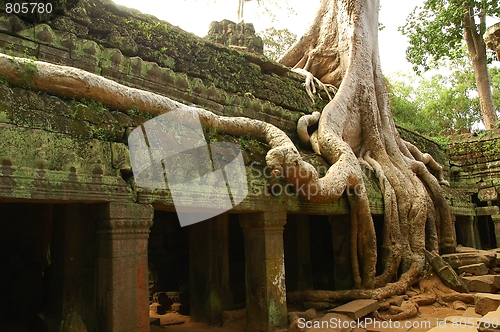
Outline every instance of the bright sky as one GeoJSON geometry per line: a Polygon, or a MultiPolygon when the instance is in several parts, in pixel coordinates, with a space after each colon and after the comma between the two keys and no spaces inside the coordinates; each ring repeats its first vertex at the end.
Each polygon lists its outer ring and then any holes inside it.
{"type": "MultiPolygon", "coordinates": [[[[237,0],[113,0],[116,3],[135,8],[144,13],[148,13],[201,37],[205,36],[212,21],[219,21],[227,19],[237,22],[237,0]]],[[[411,65],[405,60],[405,51],[408,45],[406,37],[397,31],[398,27],[404,24],[409,13],[417,6],[422,4],[424,0],[381,0],[381,8],[379,20],[386,28],[379,32],[379,42],[381,62],[384,74],[389,74],[393,72],[411,70],[411,65]]],[[[244,13],[245,22],[253,23],[257,32],[272,26],[279,28],[287,28],[300,37],[310,25],[319,4],[319,0],[306,1],[302,0],[288,0],[289,5],[299,14],[290,16],[276,14],[277,18],[276,22],[271,22],[268,16],[259,15],[259,8],[256,1],[245,2],[244,13]]]]}

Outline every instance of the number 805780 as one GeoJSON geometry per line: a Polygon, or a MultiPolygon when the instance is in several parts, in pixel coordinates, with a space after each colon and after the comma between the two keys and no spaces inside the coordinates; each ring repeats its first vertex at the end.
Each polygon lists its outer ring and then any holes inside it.
{"type": "Polygon", "coordinates": [[[24,13],[22,14],[34,13],[43,14],[47,13],[51,13],[53,8],[51,3],[41,3],[36,2],[26,3],[11,3],[7,2],[5,7],[5,11],[9,14],[14,13],[12,14],[17,14],[24,13]]]}

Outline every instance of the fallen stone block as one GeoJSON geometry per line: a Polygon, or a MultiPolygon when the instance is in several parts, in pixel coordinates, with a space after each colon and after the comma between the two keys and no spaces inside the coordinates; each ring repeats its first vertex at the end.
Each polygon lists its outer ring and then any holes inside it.
{"type": "Polygon", "coordinates": [[[491,311],[489,312],[480,319],[480,323],[478,329],[478,331],[483,332],[493,332],[500,331],[500,311],[496,310],[495,311],[491,311]]]}
{"type": "Polygon", "coordinates": [[[491,253],[489,254],[494,255],[497,263],[500,263],[500,251],[497,250],[500,248],[496,248],[494,249],[486,250],[486,252],[491,253]]]}
{"type": "Polygon", "coordinates": [[[458,268],[458,272],[459,274],[464,273],[471,274],[477,276],[485,275],[487,274],[489,270],[487,266],[483,263],[476,263],[478,264],[474,264],[462,266],[458,268]]]}
{"type": "Polygon", "coordinates": [[[459,267],[473,264],[484,263],[488,267],[494,267],[496,264],[496,255],[494,255],[485,251],[480,251],[476,252],[469,252],[461,253],[447,254],[441,255],[444,261],[448,263],[453,269],[457,270],[459,267]]]}
{"type": "Polygon", "coordinates": [[[355,300],[347,303],[336,308],[329,310],[331,312],[343,314],[353,319],[357,319],[365,316],[372,312],[376,311],[379,307],[379,303],[375,300],[365,299],[358,299],[360,300],[355,300]]]}
{"type": "Polygon", "coordinates": [[[500,304],[500,294],[478,293],[476,293],[474,302],[475,304],[475,312],[480,315],[484,315],[488,313],[489,312],[497,310],[497,309],[500,304]]]}
{"type": "Polygon", "coordinates": [[[496,293],[500,288],[500,275],[484,275],[480,276],[461,277],[464,283],[470,291],[476,292],[487,293],[496,293]]]}
{"type": "Polygon", "coordinates": [[[463,293],[468,293],[469,290],[462,280],[455,272],[445,260],[435,252],[430,252],[425,249],[425,255],[433,269],[446,286],[458,292],[463,293]]]}

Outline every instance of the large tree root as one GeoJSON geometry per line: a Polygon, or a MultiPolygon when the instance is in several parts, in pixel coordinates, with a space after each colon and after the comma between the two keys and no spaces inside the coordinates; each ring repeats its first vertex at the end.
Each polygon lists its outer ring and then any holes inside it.
{"type": "Polygon", "coordinates": [[[318,85],[319,90],[325,91],[330,101],[332,99],[332,95],[330,93],[331,91],[334,95],[337,90],[332,84],[325,84],[315,77],[308,71],[302,68],[293,68],[292,71],[297,73],[305,77],[305,82],[303,83],[306,89],[306,92],[314,104],[315,101],[314,96],[316,93],[316,85],[318,85]]]}
{"type": "Polygon", "coordinates": [[[68,98],[77,98],[97,101],[110,108],[120,111],[125,111],[137,108],[149,114],[158,115],[171,111],[179,110],[196,113],[199,117],[202,124],[208,128],[213,128],[220,132],[235,136],[250,135],[270,145],[271,149],[266,156],[266,162],[273,167],[274,174],[281,176],[286,180],[300,188],[299,193],[311,201],[318,203],[331,202],[341,197],[346,188],[353,188],[363,184],[361,172],[355,156],[348,145],[337,137],[338,145],[335,151],[340,157],[323,178],[319,178],[317,171],[313,166],[302,160],[298,151],[288,136],[281,129],[262,121],[241,117],[233,117],[219,116],[209,111],[199,108],[188,106],[174,101],[166,97],[142,90],[131,88],[97,75],[76,68],[61,66],[39,61],[35,61],[0,54],[0,75],[11,83],[29,87],[33,89],[68,98]],[[31,77],[27,82],[24,77],[31,77]]]}
{"type": "Polygon", "coordinates": [[[197,114],[204,126],[235,136],[250,135],[266,143],[271,147],[266,156],[266,161],[276,175],[296,186],[300,195],[314,203],[329,203],[346,194],[350,203],[351,232],[350,236],[351,266],[355,289],[339,291],[304,291],[288,293],[288,299],[293,302],[310,301],[332,301],[362,298],[381,299],[402,293],[410,286],[419,281],[425,265],[424,249],[452,252],[455,246],[450,211],[440,187],[444,181],[440,167],[434,160],[400,138],[393,121],[386,86],[380,67],[377,41],[379,0],[322,0],[320,9],[311,29],[283,58],[284,63],[301,71],[307,71],[325,83],[340,87],[338,91],[321,113],[315,113],[300,120],[298,126],[299,137],[303,143],[308,144],[331,165],[325,176],[320,178],[316,169],[303,160],[290,138],[280,129],[265,122],[241,117],[223,117],[199,108],[184,105],[153,93],[126,87],[108,79],[77,69],[0,55],[0,75],[13,82],[68,98],[82,98],[99,101],[109,108],[124,111],[136,108],[151,114],[158,115],[171,111],[180,110],[197,114]],[[377,178],[384,197],[384,225],[381,248],[377,248],[376,235],[365,184],[362,165],[372,170],[377,178]],[[376,265],[379,258],[384,269],[380,275],[376,276],[376,265]],[[307,127],[317,123],[317,130],[309,137],[307,127]],[[439,181],[431,174],[426,165],[438,173],[439,181]]]}
{"type": "MultiPolygon", "coordinates": [[[[359,275],[354,274],[355,286],[364,288],[377,287],[377,289],[359,289],[343,291],[304,291],[288,293],[288,298],[293,301],[321,301],[348,300],[358,298],[374,298],[379,299],[403,293],[405,289],[418,281],[425,265],[424,249],[454,252],[454,237],[451,225],[451,214],[439,184],[447,184],[442,172],[442,168],[430,155],[421,153],[415,146],[401,139],[393,122],[386,86],[379,64],[377,38],[379,1],[357,0],[323,0],[313,25],[300,41],[286,53],[280,62],[296,69],[302,69],[319,78],[322,82],[339,86],[339,90],[332,101],[324,108],[321,114],[308,115],[299,121],[298,132],[301,142],[312,146],[313,150],[333,164],[342,156],[335,149],[338,137],[347,143],[358,159],[358,164],[374,172],[377,178],[384,197],[384,223],[382,245],[379,250],[384,271],[378,276],[366,272],[371,269],[365,263],[373,264],[377,257],[377,251],[360,251],[360,247],[365,245],[367,236],[375,236],[366,224],[373,224],[369,212],[360,214],[351,224],[351,241],[351,254],[354,270],[361,269],[357,264],[360,260],[365,262],[363,281],[355,280],[359,275]],[[307,126],[317,124],[318,129],[309,136],[307,126]],[[437,174],[438,180],[432,175],[427,167],[437,174]]],[[[357,211],[355,203],[351,203],[351,211],[357,211]]]]}
{"type": "Polygon", "coordinates": [[[419,306],[415,302],[411,301],[404,301],[400,307],[395,306],[391,306],[387,312],[377,312],[374,317],[381,320],[391,320],[393,321],[410,319],[418,315],[419,311],[419,306]]]}

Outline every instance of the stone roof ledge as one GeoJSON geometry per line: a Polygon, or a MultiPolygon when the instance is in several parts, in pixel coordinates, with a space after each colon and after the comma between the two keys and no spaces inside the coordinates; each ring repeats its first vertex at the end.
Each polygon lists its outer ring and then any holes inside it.
{"type": "Polygon", "coordinates": [[[500,62],[500,22],[489,27],[486,31],[484,35],[484,39],[487,46],[487,47],[496,52],[497,56],[497,58],[500,62]]]}

